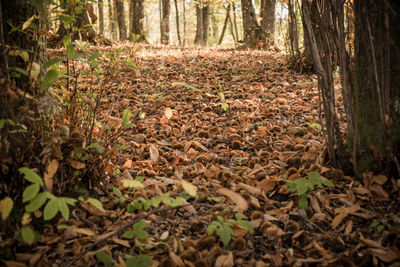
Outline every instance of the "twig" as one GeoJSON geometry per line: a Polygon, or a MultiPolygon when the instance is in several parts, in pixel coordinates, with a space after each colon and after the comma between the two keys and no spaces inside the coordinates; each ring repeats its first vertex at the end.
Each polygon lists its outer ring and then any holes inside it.
{"type": "Polygon", "coordinates": [[[129,227],[143,219],[147,218],[151,215],[159,213],[173,210],[181,208],[192,205],[190,204],[185,204],[187,205],[183,205],[175,207],[161,208],[155,209],[150,211],[145,214],[135,217],[132,221],[126,224],[119,229],[113,232],[112,232],[103,238],[98,240],[95,242],[79,255],[74,259],[67,264],[66,267],[70,267],[75,263],[81,259],[90,251],[108,239],[120,233],[129,227]]]}

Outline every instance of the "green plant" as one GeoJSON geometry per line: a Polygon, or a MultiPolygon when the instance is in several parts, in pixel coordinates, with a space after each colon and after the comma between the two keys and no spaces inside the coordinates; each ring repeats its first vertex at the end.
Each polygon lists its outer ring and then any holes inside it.
{"type": "Polygon", "coordinates": [[[232,226],[237,225],[239,225],[246,229],[251,233],[254,233],[254,230],[250,222],[242,219],[243,215],[238,213],[234,215],[236,219],[229,219],[225,220],[222,216],[217,216],[217,220],[212,221],[210,224],[207,229],[209,234],[211,234],[211,235],[215,233],[219,236],[224,245],[224,246],[228,245],[232,237],[233,233],[232,226]]]}
{"type": "Polygon", "coordinates": [[[323,185],[325,186],[332,187],[335,185],[330,181],[322,178],[318,172],[310,172],[307,177],[303,178],[301,178],[291,181],[286,181],[286,183],[288,187],[287,192],[292,193],[300,197],[299,200],[299,207],[305,209],[308,207],[308,195],[307,193],[312,190],[314,190],[315,186],[322,187],[323,185]]]}
{"type": "Polygon", "coordinates": [[[129,230],[125,232],[124,233],[122,236],[123,238],[128,239],[132,239],[136,236],[142,239],[144,239],[148,237],[148,232],[144,230],[146,226],[146,224],[144,220],[141,220],[133,225],[132,230],[129,230]]]}
{"type": "Polygon", "coordinates": [[[25,132],[27,131],[27,127],[25,125],[12,121],[14,120],[8,119],[0,119],[0,129],[3,129],[7,124],[9,127],[13,127],[15,129],[8,130],[8,133],[20,133],[25,132]]]}

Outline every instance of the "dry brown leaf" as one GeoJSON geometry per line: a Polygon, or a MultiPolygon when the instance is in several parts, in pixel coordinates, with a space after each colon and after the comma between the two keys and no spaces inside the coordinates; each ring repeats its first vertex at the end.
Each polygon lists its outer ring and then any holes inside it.
{"type": "Polygon", "coordinates": [[[157,148],[153,145],[152,144],[149,148],[150,154],[150,158],[153,163],[156,163],[158,161],[159,157],[159,152],[157,148]]]}
{"type": "Polygon", "coordinates": [[[94,236],[95,234],[92,230],[85,228],[76,228],[73,230],[77,233],[83,234],[89,236],[94,236]]]}
{"type": "Polygon", "coordinates": [[[52,179],[55,173],[57,172],[59,163],[57,163],[59,162],[55,159],[51,161],[47,168],[47,170],[44,174],[43,179],[44,177],[44,182],[46,189],[50,192],[52,191],[53,185],[53,179],[52,179]]]}
{"type": "Polygon", "coordinates": [[[132,165],[132,160],[130,159],[128,160],[127,160],[121,168],[123,170],[130,169],[132,165]]]}
{"type": "Polygon", "coordinates": [[[215,263],[214,267],[230,267],[234,266],[234,258],[232,252],[228,252],[230,253],[227,255],[222,255],[217,258],[215,263]]]}
{"type": "Polygon", "coordinates": [[[232,201],[236,204],[235,210],[239,212],[243,212],[247,210],[248,208],[248,204],[246,200],[239,194],[228,189],[224,188],[219,188],[217,191],[222,194],[226,196],[232,201]]]}
{"type": "Polygon", "coordinates": [[[386,263],[390,263],[396,260],[400,259],[400,252],[398,249],[394,248],[371,248],[367,250],[373,255],[377,257],[382,261],[386,263]]]}
{"type": "Polygon", "coordinates": [[[251,186],[247,184],[243,183],[239,182],[241,183],[238,183],[239,188],[243,189],[250,193],[251,194],[257,195],[261,195],[261,190],[258,188],[251,186]]]}
{"type": "Polygon", "coordinates": [[[186,181],[187,180],[182,180],[182,187],[190,196],[195,197],[197,194],[197,187],[192,184],[191,183],[186,181]]]}
{"type": "Polygon", "coordinates": [[[10,267],[27,267],[27,265],[23,263],[14,261],[8,261],[4,260],[1,262],[5,264],[5,266],[10,267]]]}
{"type": "Polygon", "coordinates": [[[173,117],[173,112],[171,108],[167,107],[167,109],[166,107],[164,113],[166,117],[168,120],[171,119],[172,115],[173,117]]]}
{"type": "Polygon", "coordinates": [[[185,265],[182,260],[181,257],[180,257],[177,255],[171,250],[169,252],[169,257],[172,264],[172,266],[182,267],[186,266],[185,265]]]}
{"type": "Polygon", "coordinates": [[[75,169],[81,169],[85,168],[85,164],[82,162],[74,160],[70,160],[70,162],[71,166],[75,169]]]}
{"type": "Polygon", "coordinates": [[[119,238],[114,238],[111,240],[117,244],[121,245],[125,247],[130,248],[130,245],[128,241],[127,240],[117,239],[119,238]]]}
{"type": "Polygon", "coordinates": [[[339,211],[338,213],[332,221],[331,226],[334,229],[342,222],[344,218],[345,218],[350,214],[352,214],[360,210],[360,206],[358,205],[353,205],[353,206],[345,208],[341,207],[342,208],[335,209],[335,214],[338,210],[339,211]]]}

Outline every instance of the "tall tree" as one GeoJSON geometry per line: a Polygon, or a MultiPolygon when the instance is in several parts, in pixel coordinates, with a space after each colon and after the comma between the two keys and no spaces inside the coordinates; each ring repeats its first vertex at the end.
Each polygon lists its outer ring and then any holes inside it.
{"type": "Polygon", "coordinates": [[[103,0],[98,0],[98,4],[99,22],[99,33],[100,35],[104,35],[104,5],[103,0]]]}
{"type": "Polygon", "coordinates": [[[214,8],[211,8],[210,11],[212,27],[212,35],[214,39],[217,39],[218,37],[218,23],[217,14],[217,10],[214,6],[214,8]]]}
{"type": "Polygon", "coordinates": [[[146,40],[144,30],[144,20],[145,16],[144,9],[144,0],[130,0],[130,4],[133,7],[129,9],[132,11],[131,18],[131,34],[133,34],[139,36],[138,41],[142,42],[146,42],[146,40]]]}
{"type": "Polygon", "coordinates": [[[115,6],[113,6],[112,0],[108,0],[108,5],[109,21],[109,25],[110,37],[112,40],[116,40],[117,38],[117,25],[115,19],[114,12],[115,6]]]}
{"type": "Polygon", "coordinates": [[[226,14],[223,27],[218,43],[218,45],[221,45],[222,42],[224,37],[225,33],[228,23],[230,16],[230,5],[231,7],[230,2],[226,8],[226,14]]]}
{"type": "Polygon", "coordinates": [[[288,18],[289,22],[289,28],[288,26],[290,45],[290,50],[293,57],[294,54],[298,54],[299,50],[298,34],[297,25],[297,19],[295,9],[295,1],[293,0],[288,0],[288,6],[289,14],[288,18]]]}
{"type": "Polygon", "coordinates": [[[263,38],[263,32],[258,22],[252,0],[241,0],[242,7],[243,27],[243,31],[244,41],[248,47],[255,47],[263,38]]]}
{"type": "Polygon", "coordinates": [[[195,7],[196,9],[196,32],[194,44],[201,44],[203,36],[203,19],[202,4],[197,2],[195,7]]]}
{"type": "Polygon", "coordinates": [[[203,14],[202,16],[203,20],[203,26],[202,45],[208,45],[208,41],[210,22],[210,5],[208,4],[202,7],[204,8],[202,10],[203,14]]]}
{"type": "Polygon", "coordinates": [[[275,36],[275,31],[276,11],[276,0],[262,0],[261,3],[261,16],[262,18],[261,23],[261,27],[266,34],[269,39],[271,44],[273,44],[275,39],[274,34],[275,36]]]}
{"type": "Polygon", "coordinates": [[[356,20],[355,18],[355,53],[354,76],[354,87],[355,137],[354,142],[357,150],[355,161],[358,174],[368,170],[389,172],[391,167],[396,166],[397,178],[400,174],[399,160],[400,156],[400,55],[400,1],[394,0],[354,0],[356,20]]]}
{"type": "Polygon", "coordinates": [[[161,0],[160,2],[162,5],[161,10],[162,12],[160,28],[161,33],[160,34],[161,43],[164,44],[169,44],[169,36],[170,30],[169,26],[170,14],[170,0],[161,0]]]}
{"type": "Polygon", "coordinates": [[[185,46],[186,42],[186,3],[185,5],[186,0],[183,0],[183,46],[185,46]]]}
{"type": "Polygon", "coordinates": [[[119,38],[121,41],[126,40],[127,30],[126,20],[125,19],[124,4],[123,0],[114,0],[115,11],[115,15],[117,20],[119,31],[119,38]]]}
{"type": "Polygon", "coordinates": [[[178,4],[178,0],[174,0],[175,6],[176,23],[177,33],[178,41],[179,45],[182,45],[180,31],[179,15],[178,4]]]}

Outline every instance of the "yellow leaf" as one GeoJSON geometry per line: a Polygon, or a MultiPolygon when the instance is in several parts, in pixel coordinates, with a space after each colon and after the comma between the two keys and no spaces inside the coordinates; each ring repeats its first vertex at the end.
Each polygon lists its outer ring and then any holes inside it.
{"type": "Polygon", "coordinates": [[[22,217],[21,222],[22,225],[26,225],[30,224],[31,220],[31,214],[26,212],[25,212],[22,217]]]}
{"type": "Polygon", "coordinates": [[[47,168],[47,170],[44,175],[44,181],[46,189],[51,192],[52,191],[53,183],[53,179],[52,179],[55,173],[57,172],[59,163],[58,162],[58,161],[54,159],[54,160],[51,161],[47,168]]]}
{"type": "Polygon", "coordinates": [[[195,197],[197,193],[197,187],[190,183],[184,180],[182,182],[182,186],[183,188],[190,196],[195,197]]]}
{"type": "Polygon", "coordinates": [[[94,236],[95,234],[94,232],[86,228],[74,228],[76,229],[72,229],[77,233],[79,233],[89,236],[94,236]]]}
{"type": "Polygon", "coordinates": [[[2,220],[6,220],[10,213],[13,207],[13,202],[11,198],[7,197],[6,197],[0,201],[0,212],[2,220]]]}
{"type": "Polygon", "coordinates": [[[165,107],[165,115],[169,121],[170,118],[171,120],[172,115],[173,117],[173,112],[171,108],[167,107],[166,109],[165,107]]]}
{"type": "Polygon", "coordinates": [[[125,188],[144,188],[144,186],[141,182],[134,180],[129,179],[125,179],[123,180],[122,181],[122,186],[125,188]]]}
{"type": "Polygon", "coordinates": [[[39,17],[36,16],[38,15],[34,15],[28,19],[22,26],[22,29],[23,31],[29,27],[34,19],[39,17]]]}
{"type": "Polygon", "coordinates": [[[40,73],[40,65],[35,62],[34,63],[33,61],[32,66],[30,70],[30,79],[33,80],[37,80],[38,77],[40,73]]]}
{"type": "Polygon", "coordinates": [[[235,209],[239,212],[243,212],[247,210],[248,208],[248,204],[246,200],[239,194],[235,192],[225,188],[221,188],[217,190],[219,191],[218,192],[226,196],[232,200],[236,205],[236,207],[235,209]]]}

